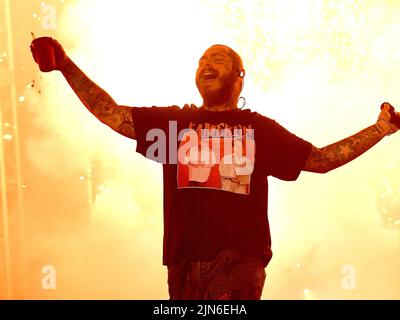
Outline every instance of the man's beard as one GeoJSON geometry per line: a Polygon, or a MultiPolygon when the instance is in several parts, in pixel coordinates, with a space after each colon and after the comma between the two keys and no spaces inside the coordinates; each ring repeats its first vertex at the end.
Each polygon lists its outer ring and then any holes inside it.
{"type": "Polygon", "coordinates": [[[220,104],[225,103],[231,100],[233,96],[234,92],[235,84],[234,78],[232,74],[225,76],[221,78],[221,82],[223,83],[223,86],[217,90],[208,90],[202,93],[202,97],[203,97],[205,103],[210,104],[220,104]]]}

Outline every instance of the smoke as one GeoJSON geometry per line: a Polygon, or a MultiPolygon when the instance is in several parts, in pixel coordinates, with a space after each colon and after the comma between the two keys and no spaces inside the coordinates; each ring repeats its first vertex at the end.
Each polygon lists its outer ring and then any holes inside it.
{"type": "MultiPolygon", "coordinates": [[[[385,138],[376,146],[350,164],[324,175],[303,172],[297,183],[284,183],[270,178],[270,215],[275,256],[269,268],[269,278],[265,287],[264,298],[286,298],[297,299],[308,295],[303,291],[309,289],[317,299],[398,299],[400,280],[398,269],[400,262],[399,252],[400,244],[394,229],[388,229],[379,208],[379,201],[396,203],[400,188],[394,187],[388,199],[380,199],[385,179],[395,186],[400,177],[397,147],[400,137],[395,136],[385,138]],[[345,283],[349,275],[348,266],[354,271],[350,276],[354,278],[354,285],[349,289],[345,283]]],[[[317,146],[322,147],[351,135],[374,123],[380,110],[379,105],[388,99],[395,105],[398,101],[397,88],[387,79],[396,79],[398,72],[396,65],[390,70],[381,65],[372,65],[367,76],[348,70],[343,70],[340,79],[334,79],[334,71],[316,61],[288,68],[277,91],[265,97],[267,109],[280,122],[297,134],[317,146]]],[[[398,216],[399,205],[392,212],[398,216]]],[[[388,65],[395,62],[387,60],[388,65]]]]}
{"type": "MultiPolygon", "coordinates": [[[[244,94],[251,109],[275,119],[297,135],[320,147],[344,138],[374,123],[379,112],[380,103],[386,100],[398,106],[399,45],[396,40],[400,26],[395,20],[391,1],[383,1],[378,5],[367,1],[361,6],[357,0],[353,6],[333,9],[324,5],[321,9],[327,14],[321,22],[318,15],[310,15],[310,7],[316,10],[311,1],[304,6],[307,10],[290,13],[299,17],[290,24],[283,5],[277,1],[261,2],[256,9],[241,1],[220,2],[196,1],[151,1],[136,3],[119,0],[110,5],[104,1],[84,0],[67,2],[61,13],[56,36],[67,52],[88,76],[106,90],[119,104],[140,106],[200,103],[194,80],[197,60],[208,46],[218,42],[230,45],[242,54],[247,73],[244,94]],[[273,16],[270,21],[263,15],[271,12],[273,16]]],[[[166,271],[161,265],[162,245],[162,172],[160,167],[135,153],[135,142],[119,135],[99,122],[81,104],[60,74],[56,72],[36,75],[37,87],[26,92],[30,134],[25,143],[29,162],[27,198],[28,220],[28,277],[30,298],[79,299],[87,298],[102,299],[167,299],[166,271]],[[57,271],[57,290],[42,290],[40,269],[45,265],[54,265],[57,271]]],[[[394,235],[394,230],[386,228],[378,205],[384,179],[399,181],[400,170],[389,170],[389,165],[398,163],[399,136],[387,138],[358,159],[342,168],[324,175],[303,173],[297,182],[291,183],[270,179],[269,210],[274,256],[267,270],[267,277],[263,299],[301,299],[307,297],[319,299],[398,299],[400,286],[399,262],[399,238],[394,235]],[[354,288],[345,287],[349,269],[355,272],[354,288]]]]}
{"type": "MultiPolygon", "coordinates": [[[[293,12],[286,9],[287,3],[272,2],[249,6],[241,1],[235,1],[233,5],[226,5],[218,9],[232,12],[243,7],[244,16],[223,22],[234,31],[240,51],[249,53],[243,60],[248,74],[246,97],[251,108],[276,120],[293,132],[317,146],[322,147],[351,135],[373,124],[378,116],[380,104],[386,100],[397,106],[399,101],[396,82],[399,72],[398,58],[399,46],[394,40],[400,26],[394,17],[398,9],[388,1],[377,3],[372,1],[348,3],[330,2],[308,2],[298,10],[297,15],[308,19],[293,18],[293,12]],[[253,21],[250,29],[240,27],[242,20],[253,21]],[[314,18],[315,9],[321,10],[314,18]]],[[[267,276],[263,299],[300,299],[305,298],[328,299],[398,299],[399,281],[399,239],[392,223],[388,229],[387,216],[399,217],[399,161],[397,148],[400,138],[396,135],[387,138],[359,158],[343,167],[324,175],[303,172],[296,183],[288,183],[269,178],[269,210],[274,256],[267,270],[267,276]],[[382,206],[391,208],[390,214],[383,215],[382,206]],[[390,185],[389,192],[383,193],[385,183],[390,185]]]]}

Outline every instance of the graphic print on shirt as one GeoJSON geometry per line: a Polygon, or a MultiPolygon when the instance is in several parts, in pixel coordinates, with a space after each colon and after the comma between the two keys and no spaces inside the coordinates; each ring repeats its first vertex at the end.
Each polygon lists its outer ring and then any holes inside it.
{"type": "Polygon", "coordinates": [[[247,195],[250,193],[250,184],[255,162],[255,149],[254,130],[251,125],[245,126],[241,125],[233,126],[223,123],[213,125],[209,123],[197,124],[191,122],[188,129],[185,130],[180,137],[181,142],[178,149],[177,188],[208,188],[215,189],[247,195]]]}

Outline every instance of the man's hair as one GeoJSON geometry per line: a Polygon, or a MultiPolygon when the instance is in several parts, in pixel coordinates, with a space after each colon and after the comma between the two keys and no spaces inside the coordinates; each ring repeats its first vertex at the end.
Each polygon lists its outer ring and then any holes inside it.
{"type": "Polygon", "coordinates": [[[228,53],[231,58],[233,62],[233,66],[236,70],[240,71],[244,70],[242,60],[238,53],[228,46],[227,45],[220,44],[216,44],[211,46],[211,47],[220,46],[225,48],[228,49],[228,53]]]}

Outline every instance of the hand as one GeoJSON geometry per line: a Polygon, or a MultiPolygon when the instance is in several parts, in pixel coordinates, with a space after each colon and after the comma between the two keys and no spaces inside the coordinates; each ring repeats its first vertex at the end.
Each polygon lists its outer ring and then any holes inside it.
{"type": "Polygon", "coordinates": [[[60,43],[56,40],[50,37],[42,37],[36,39],[32,41],[30,47],[33,57],[35,61],[39,66],[40,70],[44,72],[49,72],[55,70],[62,71],[67,62],[68,58],[63,48],[60,43]]]}
{"type": "MultiPolygon", "coordinates": [[[[399,128],[392,122],[391,121],[392,116],[390,111],[392,107],[394,111],[394,108],[387,102],[382,105],[381,111],[378,117],[377,121],[377,125],[385,131],[386,135],[388,135],[392,134],[399,130],[399,128]]],[[[398,112],[392,111],[399,117],[400,117],[400,113],[398,112]]]]}

